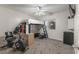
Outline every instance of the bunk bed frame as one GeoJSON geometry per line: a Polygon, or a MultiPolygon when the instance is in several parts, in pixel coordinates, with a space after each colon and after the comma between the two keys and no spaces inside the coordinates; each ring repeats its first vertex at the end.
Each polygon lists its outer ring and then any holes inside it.
{"type": "Polygon", "coordinates": [[[29,19],[28,24],[29,29],[28,27],[28,33],[30,33],[31,25],[42,25],[43,26],[43,30],[44,32],[45,38],[48,38],[48,34],[46,28],[45,21],[36,20],[32,19],[29,19]]]}

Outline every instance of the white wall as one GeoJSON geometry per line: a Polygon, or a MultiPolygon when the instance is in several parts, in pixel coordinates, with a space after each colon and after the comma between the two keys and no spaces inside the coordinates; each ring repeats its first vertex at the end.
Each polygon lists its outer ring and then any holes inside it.
{"type": "Polygon", "coordinates": [[[62,41],[63,41],[63,32],[67,30],[68,28],[68,18],[69,12],[70,11],[67,10],[63,11],[56,13],[51,16],[47,16],[42,19],[48,22],[47,23],[52,20],[53,20],[56,22],[56,29],[54,30],[50,30],[48,27],[48,25],[47,25],[48,37],[52,39],[56,39],[62,41]],[[55,19],[56,20],[54,20],[54,19],[55,19]]]}
{"type": "Polygon", "coordinates": [[[14,30],[14,29],[17,24],[25,19],[29,18],[30,17],[25,14],[21,13],[22,12],[12,10],[7,8],[1,7],[0,8],[0,36],[4,36],[4,34],[6,31],[10,31],[14,30]]]}
{"type": "Polygon", "coordinates": [[[74,20],[74,45],[77,47],[79,47],[79,5],[76,5],[76,14],[74,20]]]}
{"type": "Polygon", "coordinates": [[[74,45],[73,45],[75,52],[75,54],[79,54],[79,4],[77,5],[76,6],[76,12],[74,20],[74,45]]]}
{"type": "Polygon", "coordinates": [[[70,18],[72,19],[68,19],[68,29],[74,29],[74,18],[70,18]]]}

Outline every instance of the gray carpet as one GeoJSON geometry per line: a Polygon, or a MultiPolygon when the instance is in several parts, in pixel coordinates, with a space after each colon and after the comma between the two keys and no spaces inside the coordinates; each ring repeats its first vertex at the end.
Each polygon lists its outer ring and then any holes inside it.
{"type": "MultiPolygon", "coordinates": [[[[28,49],[24,52],[16,51],[11,48],[6,49],[2,49],[0,50],[0,54],[74,54],[74,51],[73,47],[65,44],[63,44],[63,42],[51,39],[46,39],[48,40],[44,39],[35,39],[33,47],[32,47],[28,49]]],[[[0,42],[0,47],[2,45],[1,41],[0,42]]],[[[2,40],[4,39],[0,38],[0,40],[2,40]]]]}

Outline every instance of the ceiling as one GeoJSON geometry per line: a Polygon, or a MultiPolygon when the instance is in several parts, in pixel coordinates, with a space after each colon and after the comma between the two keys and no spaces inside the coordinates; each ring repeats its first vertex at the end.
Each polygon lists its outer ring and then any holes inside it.
{"type": "Polygon", "coordinates": [[[34,17],[40,17],[48,15],[52,15],[53,14],[61,11],[66,10],[68,9],[68,5],[66,4],[7,4],[3,5],[0,5],[1,6],[3,6],[11,9],[18,10],[19,11],[27,14],[34,17]],[[37,7],[40,6],[42,11],[43,9],[44,11],[43,12],[46,14],[41,16],[34,15],[37,11],[38,13],[37,7]]]}

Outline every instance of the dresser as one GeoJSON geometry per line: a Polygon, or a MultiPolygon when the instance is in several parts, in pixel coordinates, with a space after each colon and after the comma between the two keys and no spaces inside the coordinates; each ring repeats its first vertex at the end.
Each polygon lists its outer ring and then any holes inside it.
{"type": "Polygon", "coordinates": [[[64,34],[64,38],[62,39],[64,39],[63,43],[70,45],[73,45],[74,41],[74,33],[72,32],[64,32],[63,36],[64,34]]]}

